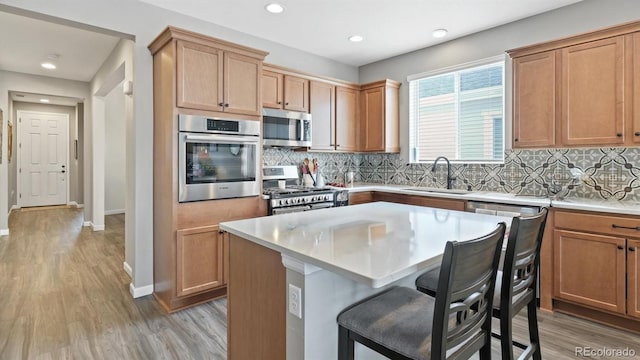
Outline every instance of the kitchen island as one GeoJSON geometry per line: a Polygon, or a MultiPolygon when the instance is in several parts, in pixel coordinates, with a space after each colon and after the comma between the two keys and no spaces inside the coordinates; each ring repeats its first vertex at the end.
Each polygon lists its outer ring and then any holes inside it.
{"type": "MultiPolygon", "coordinates": [[[[365,204],[221,223],[220,229],[229,233],[228,359],[333,359],[337,357],[337,315],[344,308],[362,299],[396,285],[412,286],[416,277],[429,268],[439,265],[446,241],[472,239],[490,232],[501,220],[510,223],[511,218],[383,202],[365,204]]],[[[377,355],[362,347],[356,347],[357,358],[375,359],[377,355]]]]}

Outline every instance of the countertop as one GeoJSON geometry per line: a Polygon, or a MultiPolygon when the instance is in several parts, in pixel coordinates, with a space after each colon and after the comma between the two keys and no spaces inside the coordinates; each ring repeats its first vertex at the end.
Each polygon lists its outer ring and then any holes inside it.
{"type": "Polygon", "coordinates": [[[250,219],[220,223],[220,229],[299,260],[333,272],[375,288],[382,287],[406,276],[439,264],[447,241],[472,239],[486,234],[493,230],[500,220],[510,224],[511,218],[383,202],[364,204],[250,219]]]}
{"type": "Polygon", "coordinates": [[[572,198],[567,198],[560,200],[554,200],[544,197],[524,196],[508,193],[473,191],[466,193],[447,193],[445,189],[433,189],[440,191],[444,190],[446,192],[431,192],[425,191],[433,188],[421,188],[404,185],[361,183],[355,183],[352,187],[338,188],[336,189],[346,189],[351,193],[371,191],[377,191],[402,194],[464,200],[488,202],[528,206],[553,207],[561,209],[567,209],[610,213],[632,215],[640,215],[640,204],[630,201],[604,200],[572,198]]]}

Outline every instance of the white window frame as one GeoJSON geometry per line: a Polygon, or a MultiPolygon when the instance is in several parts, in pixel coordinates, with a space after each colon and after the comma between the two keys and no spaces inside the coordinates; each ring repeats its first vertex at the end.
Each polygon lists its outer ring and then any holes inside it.
{"type": "MultiPolygon", "coordinates": [[[[495,63],[502,62],[504,71],[503,76],[502,94],[503,122],[503,144],[502,159],[498,160],[451,160],[450,163],[466,164],[503,164],[505,161],[505,151],[507,148],[508,133],[506,95],[506,91],[508,87],[507,81],[509,77],[507,74],[507,58],[505,54],[499,55],[438,69],[406,76],[409,84],[413,81],[428,77],[436,76],[490,64],[495,63]]],[[[409,89],[409,102],[408,106],[409,118],[409,163],[418,164],[428,163],[431,161],[417,161],[417,138],[418,134],[415,130],[416,123],[411,118],[417,118],[417,113],[420,109],[415,105],[412,110],[412,104],[414,100],[409,89]],[[414,114],[411,114],[413,109],[414,114]]],[[[456,91],[456,103],[459,94],[456,91]]],[[[456,89],[460,87],[456,85],[456,89]]]]}

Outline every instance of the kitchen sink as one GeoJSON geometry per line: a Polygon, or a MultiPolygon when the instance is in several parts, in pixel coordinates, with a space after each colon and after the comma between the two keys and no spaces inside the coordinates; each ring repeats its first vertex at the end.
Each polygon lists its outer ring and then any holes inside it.
{"type": "Polygon", "coordinates": [[[450,194],[465,195],[473,193],[471,192],[466,190],[454,189],[448,189],[430,188],[426,188],[415,187],[411,188],[405,188],[401,190],[416,191],[431,193],[435,193],[450,194]]]}

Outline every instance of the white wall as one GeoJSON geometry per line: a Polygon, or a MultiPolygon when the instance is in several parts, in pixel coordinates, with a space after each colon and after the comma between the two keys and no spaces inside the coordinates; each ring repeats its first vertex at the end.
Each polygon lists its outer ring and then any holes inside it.
{"type": "Polygon", "coordinates": [[[125,209],[126,181],[126,143],[125,102],[125,96],[122,91],[122,84],[120,84],[109,93],[105,99],[105,215],[124,213],[125,209]]]}
{"type": "MultiPolygon", "coordinates": [[[[474,34],[438,45],[363,66],[359,68],[360,79],[362,83],[388,78],[403,82],[400,91],[400,129],[401,143],[408,144],[409,118],[409,85],[406,79],[408,75],[415,74],[499,55],[510,49],[595,30],[606,27],[640,19],[640,1],[634,0],[585,0],[578,3],[549,12],[474,34]]],[[[508,127],[511,127],[511,74],[510,61],[508,61],[506,71],[507,77],[506,81],[505,118],[508,127]]],[[[403,146],[400,154],[408,160],[408,146],[403,146]]],[[[511,132],[508,128],[506,133],[510,136],[511,132]]]]}
{"type": "MultiPolygon", "coordinates": [[[[133,51],[135,62],[133,73],[134,94],[133,117],[127,124],[127,205],[125,237],[133,241],[132,247],[125,243],[128,258],[129,249],[133,249],[135,260],[128,265],[134,263],[132,289],[145,289],[142,293],[150,292],[153,282],[153,272],[152,163],[153,145],[151,133],[153,125],[152,72],[152,57],[147,47],[168,24],[270,52],[266,60],[274,64],[350,81],[359,81],[357,68],[210,23],[136,1],[128,0],[60,0],[56,1],[26,0],[0,0],[0,11],[23,13],[36,12],[30,16],[55,17],[57,22],[64,20],[93,26],[135,36],[133,51]]],[[[85,197],[85,204],[98,199],[93,188],[103,183],[104,175],[94,168],[86,174],[94,173],[95,177],[85,176],[85,191],[93,194],[91,199],[85,197]]],[[[86,138],[85,154],[95,160],[103,154],[95,153],[96,145],[104,150],[103,144],[96,144],[96,139],[86,138]]],[[[95,134],[99,131],[87,116],[85,120],[85,133],[95,134]]],[[[6,166],[4,162],[0,168],[0,180],[6,180],[6,166]]],[[[99,204],[91,204],[95,212],[100,208],[99,204]]],[[[6,202],[6,193],[4,201],[0,198],[0,209],[6,202]]],[[[85,114],[93,114],[92,109],[85,109],[85,114]]],[[[0,229],[3,220],[6,228],[6,218],[0,221],[0,229]]],[[[88,159],[85,164],[95,166],[88,159]]],[[[6,92],[2,91],[0,96],[5,96],[6,92]]],[[[0,108],[6,108],[1,101],[0,108]]]]}
{"type": "MultiPolygon", "coordinates": [[[[9,91],[23,92],[64,96],[82,99],[89,99],[89,84],[84,82],[64,80],[47,77],[10,72],[0,70],[0,108],[4,109],[5,119],[3,124],[2,139],[2,145],[7,144],[7,123],[10,116],[13,112],[9,100],[9,91]]],[[[8,209],[9,205],[8,197],[9,193],[9,167],[7,163],[7,152],[5,149],[2,153],[2,163],[0,167],[0,209],[8,209]]],[[[0,229],[8,229],[7,216],[4,210],[0,212],[0,229]]],[[[90,111],[91,105],[87,102],[84,107],[84,117],[87,118],[87,111],[90,111]]],[[[15,173],[15,167],[16,161],[13,159],[12,166],[13,175],[15,173]]]]}

